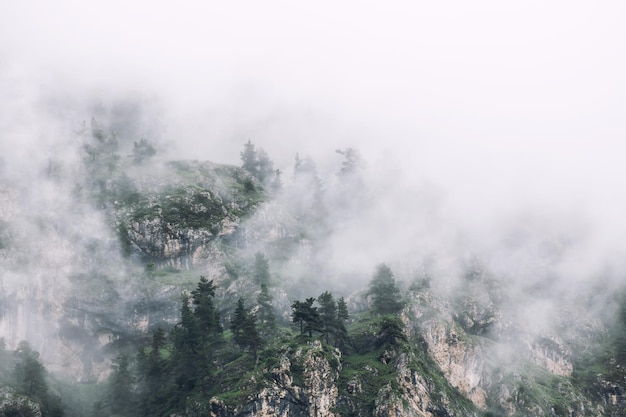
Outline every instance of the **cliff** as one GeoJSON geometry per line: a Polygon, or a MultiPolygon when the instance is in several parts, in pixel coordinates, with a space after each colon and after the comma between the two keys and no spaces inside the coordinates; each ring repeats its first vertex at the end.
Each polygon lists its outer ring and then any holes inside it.
{"type": "MultiPolygon", "coordinates": [[[[333,227],[320,220],[318,201],[304,206],[270,198],[262,183],[240,168],[206,162],[180,161],[145,167],[130,167],[78,188],[56,178],[46,178],[37,190],[24,190],[5,181],[0,188],[0,272],[2,276],[0,331],[9,350],[27,338],[50,371],[90,385],[108,380],[112,358],[145,345],[150,333],[159,327],[171,330],[180,318],[180,293],[191,291],[200,274],[211,277],[217,284],[216,304],[226,329],[237,297],[255,301],[261,292],[252,254],[262,250],[274,264],[267,278],[279,326],[289,327],[292,300],[316,295],[328,286],[345,289],[328,270],[318,255],[333,227]]],[[[220,362],[219,385],[211,394],[186,400],[186,410],[175,415],[254,416],[540,416],[617,416],[624,408],[624,363],[614,349],[610,320],[603,321],[587,313],[584,299],[572,297],[559,304],[559,310],[539,328],[526,319],[506,281],[477,263],[470,263],[459,276],[445,277],[446,286],[408,276],[402,282],[404,309],[399,313],[405,337],[396,343],[379,344],[379,318],[369,312],[372,300],[358,289],[346,294],[352,317],[348,327],[351,343],[339,349],[324,342],[321,333],[308,338],[284,329],[253,359],[247,352],[220,362]]],[[[0,407],[27,406],[37,415],[36,404],[5,389],[0,407]]]]}

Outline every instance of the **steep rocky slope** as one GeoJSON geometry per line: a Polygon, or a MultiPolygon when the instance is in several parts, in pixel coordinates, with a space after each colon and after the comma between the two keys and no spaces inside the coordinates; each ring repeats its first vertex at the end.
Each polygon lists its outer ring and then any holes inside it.
{"type": "MultiPolygon", "coordinates": [[[[25,338],[40,352],[47,369],[85,383],[103,382],[109,376],[111,359],[120,352],[130,352],[157,327],[171,328],[179,318],[180,293],[191,290],[200,275],[210,276],[217,283],[218,305],[225,325],[231,316],[233,303],[239,296],[254,300],[260,293],[251,270],[252,256],[257,250],[267,254],[274,266],[270,279],[274,309],[283,326],[289,323],[292,300],[317,295],[322,285],[346,290],[320,261],[319,251],[333,225],[324,224],[319,201],[295,204],[270,197],[266,187],[249,173],[237,167],[195,161],[175,161],[143,166],[124,165],[119,171],[96,170],[78,187],[60,173],[42,176],[35,190],[20,189],[5,177],[0,187],[0,273],[2,278],[0,332],[9,350],[25,338]]],[[[463,262],[459,276],[446,277],[444,285],[407,274],[402,276],[404,308],[401,315],[406,341],[378,347],[376,321],[366,315],[372,300],[358,290],[346,294],[353,316],[349,326],[354,345],[343,353],[317,339],[294,339],[282,335],[259,360],[227,364],[224,372],[237,377],[226,382],[220,394],[194,400],[185,415],[246,416],[556,416],[617,416],[624,407],[624,366],[612,348],[598,354],[612,340],[610,323],[588,313],[586,297],[568,297],[538,325],[527,320],[505,278],[496,276],[475,260],[463,262]]],[[[24,405],[36,410],[36,404],[5,389],[1,407],[24,405]]]]}
{"type": "Polygon", "coordinates": [[[74,187],[64,178],[43,176],[35,189],[25,190],[6,180],[0,184],[1,207],[0,216],[0,271],[2,275],[0,301],[0,331],[8,347],[13,348],[22,340],[28,340],[42,355],[51,370],[68,374],[80,380],[102,379],[108,374],[111,345],[138,337],[158,325],[169,326],[177,320],[180,294],[197,280],[198,274],[212,274],[214,267],[224,274],[222,262],[225,256],[219,242],[234,233],[243,218],[248,216],[263,196],[261,186],[240,168],[182,160],[156,168],[158,175],[140,173],[133,181],[123,170],[112,176],[96,191],[74,187]]]}

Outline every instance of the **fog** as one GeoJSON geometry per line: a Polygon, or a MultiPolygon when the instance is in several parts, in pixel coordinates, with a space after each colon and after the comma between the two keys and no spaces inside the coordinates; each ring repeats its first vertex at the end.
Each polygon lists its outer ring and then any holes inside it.
{"type": "Polygon", "coordinates": [[[597,3],[574,1],[506,3],[495,1],[463,2],[318,2],[303,4],[284,1],[219,3],[215,2],[85,2],[68,0],[46,3],[29,0],[0,3],[0,153],[4,175],[42,199],[42,186],[32,186],[52,156],[65,162],[78,159],[73,146],[81,122],[96,117],[135,139],[148,136],[170,157],[240,164],[239,153],[247,139],[264,148],[286,176],[291,175],[295,153],[313,158],[328,189],[332,189],[341,160],[335,149],[358,148],[368,166],[361,172],[368,189],[353,198],[363,203],[343,217],[320,256],[332,263],[337,274],[370,273],[378,262],[409,263],[414,269],[430,256],[440,260],[441,275],[452,274],[452,259],[478,258],[518,290],[550,277],[558,295],[601,282],[612,290],[623,285],[626,229],[626,195],[623,190],[626,125],[626,28],[622,22],[626,7],[620,0],[597,3]]]}

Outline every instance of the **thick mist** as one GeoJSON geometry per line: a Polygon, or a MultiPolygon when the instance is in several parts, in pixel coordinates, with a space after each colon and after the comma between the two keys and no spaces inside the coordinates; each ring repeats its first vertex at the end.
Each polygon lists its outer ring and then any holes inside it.
{"type": "MultiPolygon", "coordinates": [[[[8,292],[42,279],[52,291],[73,286],[68,277],[88,273],[94,259],[104,259],[122,289],[126,278],[114,237],[96,210],[78,205],[73,195],[79,170],[81,124],[94,118],[130,141],[145,137],[155,142],[164,158],[200,159],[239,165],[239,153],[248,138],[267,151],[290,185],[295,154],[314,160],[326,200],[324,245],[315,251],[328,276],[322,283],[341,282],[343,292],[364,288],[378,262],[388,262],[405,283],[427,272],[437,287],[454,289],[465,264],[476,258],[501,281],[516,301],[517,314],[540,327],[565,298],[587,295],[591,312],[602,316],[613,291],[623,288],[625,268],[626,197],[622,191],[626,98],[626,30],[620,18],[626,10],[622,2],[526,2],[517,6],[494,1],[380,5],[367,2],[296,4],[279,1],[261,4],[219,5],[188,1],[175,6],[160,2],[89,4],[68,0],[53,5],[27,1],[0,5],[0,228],[1,238],[24,246],[1,257],[2,287],[8,292]],[[364,163],[348,184],[337,175],[343,158],[335,149],[358,148],[364,163]]],[[[311,188],[293,186],[285,201],[310,198],[311,188]]]]}

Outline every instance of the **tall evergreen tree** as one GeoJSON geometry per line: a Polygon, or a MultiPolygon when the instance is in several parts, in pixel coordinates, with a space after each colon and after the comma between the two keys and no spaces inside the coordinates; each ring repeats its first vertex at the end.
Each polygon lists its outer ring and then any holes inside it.
{"type": "Polygon", "coordinates": [[[295,301],[292,305],[292,322],[298,324],[299,324],[301,334],[308,333],[311,338],[313,331],[320,332],[322,329],[321,320],[318,308],[313,306],[316,298],[312,297],[311,298],[307,298],[305,302],[295,301]]]}
{"type": "Polygon", "coordinates": [[[244,149],[240,153],[241,158],[242,162],[242,168],[255,177],[258,177],[258,165],[257,152],[255,147],[250,140],[244,145],[244,149]]]}
{"type": "Polygon", "coordinates": [[[337,315],[338,321],[345,324],[345,323],[349,318],[349,314],[347,304],[344,298],[345,297],[340,297],[337,301],[337,315]]]}
{"type": "Polygon", "coordinates": [[[199,281],[195,290],[192,291],[192,301],[195,306],[194,315],[197,320],[201,330],[206,335],[210,335],[222,333],[223,330],[220,321],[220,316],[214,304],[213,299],[215,295],[215,286],[212,279],[210,282],[206,277],[201,276],[199,281]]]}
{"type": "Polygon", "coordinates": [[[109,379],[109,397],[108,401],[110,409],[115,415],[124,416],[131,416],[135,415],[136,398],[137,398],[134,388],[135,381],[130,368],[130,358],[126,355],[120,355],[115,360],[112,366],[113,371],[109,379]]]}
{"type": "Polygon", "coordinates": [[[257,317],[261,336],[266,337],[274,333],[276,326],[276,319],[272,303],[273,299],[268,290],[267,285],[261,283],[261,290],[257,297],[258,310],[257,317]]]}
{"type": "Polygon", "coordinates": [[[166,362],[162,356],[162,350],[166,344],[166,338],[164,330],[158,327],[153,334],[151,343],[151,347],[146,359],[144,383],[144,388],[147,400],[144,403],[147,410],[153,414],[157,412],[165,394],[166,376],[166,362]]]}
{"type": "Polygon", "coordinates": [[[47,396],[48,388],[45,378],[45,367],[38,361],[39,353],[31,349],[30,345],[26,341],[21,341],[15,353],[17,360],[14,370],[15,378],[17,382],[18,392],[30,397],[33,397],[41,400],[47,396]]]}
{"type": "Polygon", "coordinates": [[[184,401],[184,393],[196,390],[207,392],[212,384],[215,370],[214,353],[216,347],[223,342],[222,328],[219,313],[216,308],[213,299],[216,287],[202,275],[196,289],[191,292],[191,296],[184,294],[181,310],[181,320],[173,330],[172,335],[174,344],[171,361],[172,365],[173,378],[178,396],[173,400],[184,401]],[[190,305],[194,306],[193,310],[190,305]]]}
{"type": "Polygon", "coordinates": [[[377,266],[376,271],[369,285],[368,295],[372,296],[373,311],[378,314],[385,315],[398,313],[403,307],[400,290],[396,284],[394,274],[387,265],[383,263],[377,266]]]}
{"type": "Polygon", "coordinates": [[[387,344],[394,346],[400,344],[401,341],[407,342],[406,336],[404,333],[404,324],[398,316],[392,315],[386,315],[381,320],[379,324],[379,329],[377,335],[377,345],[380,346],[387,344]]]}
{"type": "Polygon", "coordinates": [[[348,336],[348,332],[346,327],[346,323],[349,318],[349,314],[347,304],[344,297],[340,297],[337,301],[337,319],[335,341],[335,346],[345,350],[349,343],[348,336]]]}
{"type": "Polygon", "coordinates": [[[239,298],[235,311],[234,316],[230,323],[230,327],[233,333],[233,339],[237,345],[244,349],[249,349],[253,354],[256,360],[258,348],[261,346],[261,338],[257,328],[257,319],[255,314],[245,308],[244,302],[242,298],[239,298]]]}
{"type": "Polygon", "coordinates": [[[257,177],[261,183],[265,183],[272,179],[272,175],[274,174],[274,170],[273,163],[266,152],[261,147],[257,153],[257,177]]]}
{"type": "Polygon", "coordinates": [[[239,298],[235,309],[233,318],[230,322],[230,329],[233,335],[233,340],[239,345],[241,345],[242,333],[244,328],[244,324],[246,320],[247,312],[245,308],[243,299],[239,298]]]}
{"type": "Polygon", "coordinates": [[[255,255],[253,277],[253,279],[256,284],[260,286],[263,285],[270,286],[270,276],[269,261],[262,252],[257,252],[255,255]]]}
{"type": "Polygon", "coordinates": [[[337,307],[334,299],[331,293],[326,291],[318,297],[317,301],[320,306],[319,310],[322,330],[326,343],[330,343],[331,337],[335,339],[338,325],[337,314],[337,307]]]}

